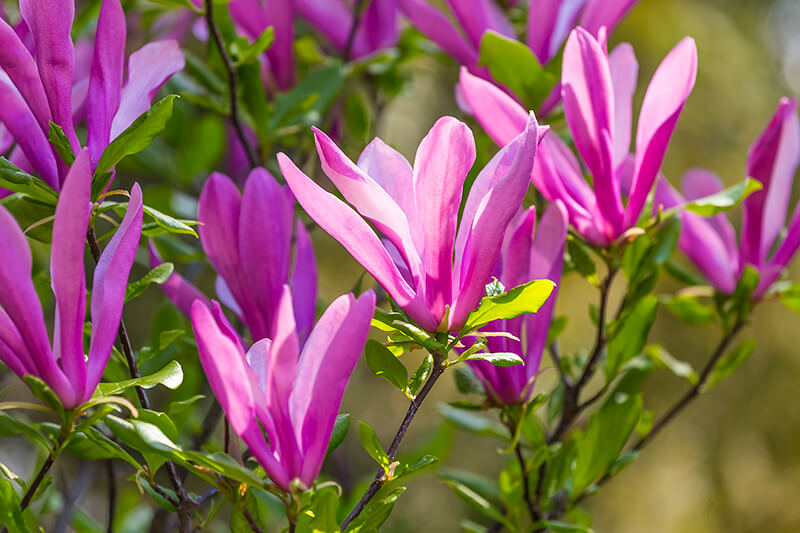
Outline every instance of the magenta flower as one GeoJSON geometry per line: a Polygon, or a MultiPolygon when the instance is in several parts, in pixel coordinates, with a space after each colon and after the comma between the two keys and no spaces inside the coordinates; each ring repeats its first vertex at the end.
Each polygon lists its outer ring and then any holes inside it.
{"type": "MultiPolygon", "coordinates": [[[[516,38],[513,26],[494,0],[476,0],[469,2],[458,0],[446,0],[451,13],[445,15],[427,0],[397,0],[400,8],[409,19],[413,25],[458,62],[477,74],[482,72],[478,64],[481,40],[485,32],[492,31],[511,38],[516,38]],[[455,18],[456,25],[450,21],[450,14],[455,18]]],[[[638,0],[531,0],[528,17],[527,43],[542,65],[547,63],[556,55],[571,28],[578,24],[596,36],[603,26],[609,34],[638,0]]]]}
{"type": "Polygon", "coordinates": [[[88,88],[78,88],[84,81],[75,77],[75,49],[70,35],[75,8],[73,0],[54,0],[50,1],[20,0],[20,12],[31,33],[34,53],[29,50],[11,26],[0,18],[0,102],[0,119],[17,142],[18,148],[12,155],[12,160],[24,169],[38,172],[45,181],[57,190],[62,186],[67,170],[48,141],[49,121],[62,127],[76,154],[80,148],[73,121],[73,91],[80,101],[75,103],[80,107],[82,91],[86,91],[87,145],[92,164],[96,165],[104,148],[148,108],[155,93],[167,79],[184,67],[183,54],[174,41],[160,41],[147,44],[129,57],[127,80],[123,87],[123,76],[126,26],[124,14],[119,0],[105,0],[100,10],[88,88]]]}
{"type": "Polygon", "coordinates": [[[457,331],[478,303],[498,255],[506,227],[522,202],[535,155],[539,134],[535,117],[530,114],[524,133],[498,153],[480,173],[473,184],[458,226],[458,216],[464,181],[475,160],[474,137],[465,124],[451,117],[439,119],[418,147],[413,169],[403,156],[378,139],[369,144],[355,165],[321,130],[313,130],[323,170],[357,211],[324,190],[299,170],[285,154],[278,154],[279,166],[297,200],[309,215],[352,254],[411,318],[428,331],[457,331]],[[383,243],[362,216],[370,220],[385,237],[383,243]]]}
{"type": "MultiPolygon", "coordinates": [[[[212,174],[203,187],[198,206],[199,234],[204,251],[217,273],[217,296],[226,306],[237,314],[248,327],[253,339],[261,339],[270,336],[284,285],[290,283],[294,297],[295,319],[301,342],[306,338],[314,322],[316,301],[316,271],[314,253],[308,233],[300,220],[293,222],[294,200],[288,188],[282,186],[262,167],[253,170],[247,180],[242,194],[228,177],[218,173],[212,174]],[[293,225],[295,238],[294,265],[291,269],[293,225]]],[[[208,300],[201,293],[175,272],[162,287],[166,294],[185,315],[190,316],[194,299],[208,300]]],[[[151,245],[151,265],[155,266],[162,262],[151,245]]]]}
{"type": "MultiPolygon", "coordinates": [[[[778,279],[800,247],[800,204],[796,207],[787,227],[788,208],[795,173],[800,162],[800,122],[797,115],[797,100],[782,98],[769,124],[749,150],[746,175],[759,180],[764,188],[745,198],[742,229],[738,249],[735,231],[723,213],[707,219],[686,210],[681,213],[683,226],[679,244],[680,248],[716,289],[727,294],[733,293],[745,267],[750,265],[760,272],[760,280],[753,297],[758,298],[778,279]]],[[[662,178],[657,185],[654,206],[675,207],[722,190],[722,185],[716,174],[700,169],[691,169],[683,176],[683,197],[662,178]]]]}
{"type": "Polygon", "coordinates": [[[512,222],[503,244],[502,254],[495,268],[496,277],[507,287],[517,286],[536,279],[549,279],[557,285],[552,294],[536,314],[528,314],[512,319],[494,321],[485,326],[483,330],[508,332],[520,339],[522,343],[505,337],[488,337],[487,342],[487,351],[494,353],[504,352],[517,353],[526,364],[507,367],[500,367],[484,361],[469,361],[470,366],[483,384],[488,396],[497,404],[512,405],[527,401],[530,397],[540,364],[554,310],[563,264],[564,247],[567,233],[567,215],[564,206],[558,201],[548,207],[537,228],[535,208],[521,210],[512,222]]]}
{"type": "Polygon", "coordinates": [[[276,485],[286,491],[296,478],[306,487],[310,487],[319,474],[345,389],[366,342],[375,305],[375,294],[369,290],[357,299],[351,294],[338,297],[323,314],[301,351],[299,347],[290,290],[284,286],[278,307],[274,329],[270,336],[255,343],[246,353],[218,304],[209,307],[204,301],[195,301],[192,308],[192,321],[201,362],[214,392],[234,430],[243,440],[276,485]]]}
{"type": "MultiPolygon", "coordinates": [[[[572,32],[565,48],[562,79],[562,93],[565,115],[577,149],[593,178],[594,188],[587,183],[577,159],[556,135],[548,135],[543,139],[532,177],[534,184],[549,201],[561,200],[565,204],[572,225],[581,236],[594,245],[607,246],[636,224],[659,171],[670,138],[684,104],[694,85],[697,63],[695,43],[691,38],[685,38],[666,56],[651,79],[639,114],[635,155],[630,155],[632,100],[639,66],[629,44],[621,44],[608,56],[602,44],[581,27],[572,32]],[[623,205],[623,195],[627,197],[627,203],[623,205]]],[[[525,110],[501,90],[461,69],[460,91],[479,123],[498,144],[504,144],[524,127],[525,110]]]]}
{"type": "MultiPolygon", "coordinates": [[[[294,38],[293,20],[297,14],[326,38],[339,53],[345,51],[353,21],[353,2],[338,0],[285,0],[273,1],[253,0],[235,0],[229,4],[231,16],[241,31],[251,39],[255,39],[269,26],[273,26],[276,40],[266,53],[268,71],[273,78],[270,83],[283,91],[292,86],[295,80],[295,68],[293,56],[294,38]]],[[[398,37],[398,28],[395,0],[371,0],[363,13],[352,45],[349,59],[362,57],[394,45],[398,37]]]]}
{"type": "Polygon", "coordinates": [[[54,334],[51,348],[41,305],[31,279],[31,253],[19,225],[8,211],[0,206],[0,232],[4,244],[0,261],[0,359],[19,376],[33,375],[42,379],[55,393],[66,408],[76,407],[90,398],[101,378],[118,331],[129,272],[134,260],[141,232],[143,208],[141,191],[138,185],[134,185],[126,214],[115,234],[105,249],[95,269],[91,300],[92,333],[87,357],[84,352],[83,335],[86,301],[84,262],[85,239],[91,210],[90,191],[92,175],[88,151],[80,152],[68,173],[56,208],[52,239],[51,266],[52,287],[56,302],[54,334]]]}

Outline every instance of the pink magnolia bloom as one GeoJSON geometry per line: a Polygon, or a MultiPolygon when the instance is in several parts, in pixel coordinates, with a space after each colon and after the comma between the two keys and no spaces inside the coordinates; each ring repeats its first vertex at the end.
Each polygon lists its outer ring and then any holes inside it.
{"type": "MultiPolygon", "coordinates": [[[[511,23],[494,0],[447,0],[446,3],[456,23],[451,22],[450,17],[432,5],[429,0],[397,0],[400,8],[409,19],[412,24],[458,62],[477,74],[482,72],[478,66],[481,40],[485,32],[492,31],[511,38],[517,38],[511,23]]],[[[558,52],[572,27],[578,24],[596,36],[603,26],[609,34],[638,0],[531,0],[528,15],[527,43],[541,64],[549,62],[558,52]]]]}
{"type": "Polygon", "coordinates": [[[50,269],[56,304],[53,342],[51,347],[42,308],[31,280],[31,254],[24,235],[12,215],[0,206],[0,236],[3,242],[0,261],[0,359],[19,376],[33,375],[42,379],[55,393],[66,408],[73,408],[87,401],[93,394],[101,378],[117,334],[125,296],[128,277],[140,240],[143,210],[141,191],[138,185],[134,185],[125,216],[100,258],[94,273],[91,304],[92,334],[87,357],[84,352],[83,335],[86,301],[84,257],[86,235],[91,209],[90,191],[92,175],[88,151],[80,152],[68,173],[55,212],[50,269]]]}
{"type": "MultiPolygon", "coordinates": [[[[75,85],[85,81],[75,75],[76,48],[70,36],[75,9],[74,0],[19,0],[20,11],[32,37],[33,51],[29,50],[14,29],[4,20],[0,19],[0,113],[0,120],[18,143],[18,147],[11,159],[25,170],[35,171],[57,191],[63,183],[67,170],[48,141],[49,121],[61,126],[70,142],[73,152],[81,150],[73,119],[73,93],[75,85]]],[[[148,108],[154,95],[167,79],[184,67],[184,58],[175,41],[159,41],[147,44],[130,56],[127,67],[127,80],[123,87],[123,77],[126,27],[124,14],[119,0],[106,0],[101,5],[88,84],[85,109],[87,124],[87,146],[92,164],[96,165],[104,148],[148,108]]]]}
{"type": "MultiPolygon", "coordinates": [[[[769,125],[749,149],[746,176],[759,180],[764,188],[747,197],[743,203],[744,215],[738,249],[735,230],[723,213],[708,218],[686,211],[681,214],[683,226],[679,246],[713,286],[723,293],[732,294],[745,267],[750,265],[760,272],[760,280],[753,297],[758,298],[778,279],[800,247],[800,204],[796,207],[787,227],[787,215],[795,173],[800,162],[800,122],[797,115],[797,100],[782,98],[769,125]]],[[[683,197],[662,178],[657,185],[654,206],[673,207],[719,192],[723,187],[716,174],[700,169],[691,169],[683,176],[683,197]]]]}
{"type": "Polygon", "coordinates": [[[537,227],[535,208],[521,210],[510,225],[503,246],[502,253],[495,268],[495,276],[507,287],[517,286],[536,279],[549,279],[557,285],[552,294],[538,312],[507,320],[500,320],[489,323],[483,330],[508,332],[520,339],[522,343],[505,337],[488,337],[487,350],[493,353],[504,352],[517,353],[526,364],[507,367],[499,367],[483,361],[469,361],[470,366],[484,386],[489,397],[498,404],[512,405],[527,401],[530,397],[546,343],[553,314],[562,271],[564,250],[567,233],[567,213],[562,203],[557,201],[549,206],[537,227]]]}
{"type": "Polygon", "coordinates": [[[198,299],[192,306],[192,321],[201,362],[210,384],[232,427],[243,440],[277,486],[288,491],[292,481],[298,478],[305,487],[310,487],[319,474],[345,389],[366,342],[375,305],[375,294],[369,290],[357,299],[351,294],[338,297],[323,314],[301,351],[299,347],[289,287],[284,285],[273,330],[269,337],[258,341],[246,353],[218,304],[211,306],[198,299]]]}
{"type": "MultiPolygon", "coordinates": [[[[565,204],[572,225],[581,236],[594,245],[607,246],[636,224],[655,181],[677,120],[694,85],[697,67],[696,47],[692,38],[685,38],[666,56],[651,79],[639,115],[634,155],[630,154],[632,102],[639,65],[629,44],[621,44],[608,56],[603,44],[582,28],[576,28],[571,34],[564,51],[562,78],[562,95],[566,119],[577,149],[593,178],[593,187],[584,179],[580,164],[564,143],[555,135],[548,135],[543,139],[532,177],[533,183],[549,201],[560,200],[565,204]]],[[[460,91],[478,121],[494,141],[502,145],[523,130],[526,112],[520,105],[498,88],[462,69],[460,91]]]]}
{"type": "Polygon", "coordinates": [[[470,190],[459,227],[458,216],[464,181],[475,160],[474,137],[465,124],[451,117],[439,119],[418,147],[413,169],[406,159],[379,139],[375,139],[362,153],[356,166],[322,131],[313,129],[323,170],[358,212],[319,186],[299,170],[285,154],[278,154],[278,165],[299,203],[318,224],[342,244],[383,287],[405,312],[426,330],[457,331],[480,300],[499,252],[506,227],[522,203],[536,150],[539,134],[535,117],[530,113],[524,133],[499,152],[478,175],[470,190]],[[383,242],[362,216],[370,220],[386,238],[383,242]]]}
{"type": "MultiPolygon", "coordinates": [[[[253,339],[263,339],[271,334],[284,284],[290,283],[294,297],[295,320],[301,343],[311,330],[315,318],[317,280],[314,253],[310,238],[302,222],[293,220],[294,199],[287,187],[279,185],[265,168],[256,168],[249,175],[242,194],[228,177],[218,173],[212,174],[203,187],[198,206],[199,232],[202,247],[212,265],[219,275],[216,284],[218,298],[241,318],[248,328],[253,339]],[[295,240],[294,265],[290,269],[292,254],[293,225],[295,240]]],[[[193,301],[198,298],[208,303],[207,297],[176,273],[161,287],[167,295],[186,316],[190,316],[193,301]]],[[[161,260],[151,243],[150,252],[151,266],[155,267],[161,260]]]]}

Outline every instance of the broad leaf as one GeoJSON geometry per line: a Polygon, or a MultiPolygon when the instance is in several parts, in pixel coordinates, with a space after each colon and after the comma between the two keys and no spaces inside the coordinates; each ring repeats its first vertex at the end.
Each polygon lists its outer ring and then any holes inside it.
{"type": "Polygon", "coordinates": [[[389,349],[381,343],[373,339],[369,339],[366,344],[365,348],[365,352],[367,363],[371,371],[377,376],[383,378],[400,390],[405,390],[408,382],[408,373],[406,368],[389,349]]]}
{"type": "Polygon", "coordinates": [[[125,302],[127,302],[143,293],[152,283],[162,284],[169,280],[174,270],[174,265],[169,262],[158,265],[137,281],[128,284],[126,290],[125,302]]]}
{"type": "Polygon", "coordinates": [[[122,392],[133,387],[139,387],[147,389],[153,388],[157,385],[162,385],[171,389],[176,389],[183,381],[183,371],[181,365],[176,361],[172,361],[160,370],[147,376],[109,383],[100,383],[93,397],[111,396],[122,392]]]}
{"type": "Polygon", "coordinates": [[[58,198],[58,194],[45,182],[39,178],[31,175],[27,173],[12,163],[4,157],[0,157],[0,186],[11,191],[24,194],[36,200],[52,206],[56,205],[58,198]]]}
{"type": "Polygon", "coordinates": [[[609,340],[607,358],[606,375],[609,381],[625,363],[641,353],[646,343],[650,329],[655,319],[659,299],[654,295],[648,295],[641,299],[628,314],[622,316],[613,329],[609,340]]]}
{"type": "Polygon", "coordinates": [[[697,199],[684,205],[683,209],[690,211],[705,217],[709,217],[731,209],[737,206],[748,196],[754,192],[761,190],[763,186],[760,181],[752,178],[746,178],[745,180],[733,186],[727,188],[715,194],[697,199]]]}
{"type": "Polygon", "coordinates": [[[370,425],[363,421],[360,421],[359,426],[359,438],[365,451],[380,465],[385,468],[389,467],[391,460],[384,450],[374,430],[370,425]]]}
{"type": "Polygon", "coordinates": [[[513,318],[525,314],[537,312],[551,294],[555,285],[551,280],[534,280],[525,284],[515,287],[501,295],[483,298],[478,308],[468,316],[466,323],[462,329],[464,333],[477,329],[495,320],[513,318]]]}

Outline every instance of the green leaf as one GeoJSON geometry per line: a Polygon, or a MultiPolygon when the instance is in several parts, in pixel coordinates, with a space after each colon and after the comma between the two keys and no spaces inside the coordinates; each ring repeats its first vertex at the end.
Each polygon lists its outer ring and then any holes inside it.
{"type": "Polygon", "coordinates": [[[104,150],[98,162],[95,172],[95,180],[115,167],[123,158],[140,152],[149,146],[153,140],[165,127],[172,114],[173,101],[178,95],[168,95],[155,104],[147,111],[141,115],[125,130],[114,139],[104,150]]]}
{"type": "Polygon", "coordinates": [[[571,493],[573,497],[580,495],[588,486],[608,471],[618,457],[639,419],[642,409],[642,400],[640,395],[629,395],[618,393],[596,413],[591,416],[585,430],[576,434],[577,455],[572,478],[571,493]]]}
{"type": "Polygon", "coordinates": [[[47,453],[51,453],[52,451],[50,443],[47,438],[33,428],[29,422],[24,422],[13,418],[4,412],[0,410],[0,436],[5,437],[21,434],[29,441],[41,447],[41,449],[47,453]]]}
{"type": "Polygon", "coordinates": [[[419,366],[412,375],[408,382],[407,388],[410,395],[415,396],[423,384],[429,376],[433,368],[433,357],[431,354],[427,354],[419,366]]]}
{"type": "Polygon", "coordinates": [[[383,499],[367,507],[348,527],[345,531],[348,533],[371,533],[379,531],[380,527],[386,520],[389,516],[397,500],[401,494],[405,492],[405,487],[399,487],[392,491],[383,499]]]}
{"type": "Polygon", "coordinates": [[[337,62],[332,62],[311,70],[290,90],[276,95],[274,103],[274,113],[270,122],[270,130],[274,131],[281,128],[296,124],[307,126],[320,123],[327,110],[344,85],[344,81],[341,64],[337,62]]]}
{"type": "Polygon", "coordinates": [[[158,265],[138,280],[127,285],[125,299],[125,303],[140,295],[153,283],[162,284],[168,280],[172,274],[175,266],[169,262],[158,265]]]}
{"type": "Polygon", "coordinates": [[[504,524],[509,531],[513,531],[514,527],[498,509],[482,496],[465,485],[451,480],[446,480],[445,482],[461,500],[468,504],[471,508],[483,516],[495,521],[504,524]]]}
{"type": "Polygon", "coordinates": [[[412,464],[406,465],[395,475],[394,479],[398,479],[399,477],[413,474],[439,462],[437,457],[430,455],[425,455],[412,464]]]}
{"type": "Polygon", "coordinates": [[[252,471],[241,465],[228,455],[220,452],[208,453],[191,450],[185,450],[180,455],[187,460],[209,469],[222,475],[228,478],[252,487],[263,487],[265,482],[252,471]]]}
{"type": "Polygon", "coordinates": [[[31,531],[28,527],[20,510],[20,499],[10,481],[4,479],[0,479],[0,523],[9,528],[10,533],[30,533],[31,531]]]}
{"type": "Polygon", "coordinates": [[[695,200],[684,205],[683,209],[687,210],[705,217],[710,217],[729,210],[737,206],[748,196],[753,193],[762,189],[762,185],[760,181],[752,178],[746,178],[743,182],[725,189],[715,194],[695,200]]]}
{"type": "Polygon", "coordinates": [[[677,376],[688,380],[692,385],[696,385],[699,379],[697,374],[689,363],[676,359],[667,351],[661,345],[649,345],[645,350],[645,355],[657,366],[668,370],[677,376]]]}
{"type": "Polygon", "coordinates": [[[504,441],[509,441],[511,437],[508,430],[504,425],[497,421],[471,412],[444,404],[437,409],[448,422],[461,429],[473,433],[486,436],[494,437],[504,441]]]}
{"type": "Polygon", "coordinates": [[[31,374],[24,376],[23,380],[30,389],[34,396],[45,404],[52,408],[63,418],[64,412],[64,408],[58,396],[47,386],[43,380],[31,374]]]}
{"type": "Polygon", "coordinates": [[[739,344],[733,351],[719,359],[716,363],[705,384],[701,389],[701,393],[708,393],[722,380],[726,378],[742,365],[746,362],[755,349],[755,340],[749,339],[739,344]]]}
{"type": "Polygon", "coordinates": [[[481,382],[470,367],[465,365],[460,365],[455,368],[455,380],[458,391],[464,394],[485,394],[485,390],[481,382]]]}
{"type": "Polygon", "coordinates": [[[474,472],[446,467],[441,467],[437,473],[439,477],[445,481],[451,481],[465,486],[485,499],[495,505],[501,505],[502,501],[502,497],[501,492],[496,481],[485,476],[474,472]]]}
{"type": "Polygon", "coordinates": [[[21,193],[51,206],[55,206],[58,199],[58,194],[45,182],[39,178],[31,175],[27,173],[9,161],[4,157],[0,157],[0,186],[14,192],[21,193]]]}
{"type": "Polygon", "coordinates": [[[235,55],[235,60],[236,66],[242,65],[257,61],[260,55],[270,48],[274,41],[274,27],[270,26],[265,29],[253,43],[242,48],[235,41],[233,44],[233,51],[235,55]]]}
{"type": "Polygon", "coordinates": [[[506,367],[520,365],[524,365],[524,360],[517,354],[510,352],[506,352],[486,353],[478,352],[469,355],[462,360],[468,361],[485,361],[499,367],[506,367]]]}
{"type": "Polygon", "coordinates": [[[390,467],[391,460],[384,450],[374,430],[370,425],[363,421],[360,421],[359,426],[359,438],[365,451],[380,465],[386,468],[390,467]]]}
{"type": "Polygon", "coordinates": [[[607,380],[611,379],[625,363],[641,353],[646,343],[650,329],[655,319],[659,299],[654,295],[649,295],[642,298],[633,308],[630,312],[620,318],[613,330],[610,337],[608,346],[606,372],[607,380]]]}
{"type": "Polygon", "coordinates": [[[176,401],[170,403],[167,409],[168,414],[171,416],[181,413],[191,408],[199,401],[205,398],[205,395],[199,394],[184,400],[176,401]]]}
{"type": "Polygon", "coordinates": [[[532,531],[548,530],[554,533],[593,533],[592,529],[586,526],[579,525],[553,520],[540,520],[530,527],[532,531]]]}
{"type": "Polygon", "coordinates": [[[526,107],[536,109],[544,100],[558,81],[557,77],[544,69],[529,47],[513,39],[501,35],[492,31],[486,31],[481,39],[479,64],[488,67],[494,80],[507,87],[525,103],[526,107]]]}
{"type": "Polygon", "coordinates": [[[715,312],[713,307],[701,303],[696,296],[690,295],[678,295],[680,296],[662,298],[662,302],[671,313],[687,324],[694,326],[700,326],[705,325],[713,321],[715,316],[715,312]]]}
{"type": "Polygon", "coordinates": [[[340,530],[337,518],[337,514],[339,506],[339,495],[336,487],[330,486],[319,490],[316,494],[313,510],[314,518],[310,525],[311,533],[334,533],[340,530]]]}
{"type": "Polygon", "coordinates": [[[71,166],[75,160],[75,156],[69,141],[62,128],[51,121],[49,123],[49,141],[54,147],[57,153],[61,159],[67,166],[71,166]]]}
{"type": "Polygon", "coordinates": [[[118,444],[107,437],[100,431],[92,427],[88,427],[81,432],[74,434],[70,439],[66,449],[69,452],[78,457],[89,460],[97,460],[115,458],[121,459],[127,462],[137,470],[141,470],[142,466],[127,452],[118,444]]]}
{"type": "Polygon", "coordinates": [[[580,242],[572,236],[568,236],[567,241],[567,249],[571,263],[576,272],[593,284],[597,284],[598,280],[597,275],[596,266],[584,244],[580,242]]]}
{"type": "Polygon", "coordinates": [[[143,211],[153,219],[158,227],[169,233],[182,234],[187,234],[199,238],[196,232],[186,223],[191,221],[179,220],[163,213],[149,206],[145,205],[143,207],[143,211]]]}
{"type": "Polygon", "coordinates": [[[337,415],[334,426],[328,446],[326,456],[334,451],[344,440],[348,432],[351,418],[351,415],[346,413],[337,415]]]}
{"type": "Polygon", "coordinates": [[[394,386],[401,390],[405,390],[408,382],[408,373],[406,367],[397,358],[392,352],[381,343],[373,339],[370,339],[366,342],[365,351],[367,363],[371,371],[377,376],[385,379],[394,386]]]}
{"type": "Polygon", "coordinates": [[[800,284],[796,283],[793,283],[779,292],[780,299],[784,306],[797,313],[800,313],[800,284]]]}
{"type": "Polygon", "coordinates": [[[115,395],[133,387],[139,387],[147,389],[153,388],[157,385],[162,385],[171,389],[175,389],[180,386],[183,380],[183,370],[179,362],[173,360],[160,370],[150,375],[116,382],[106,383],[100,383],[93,397],[99,397],[115,395]]]}
{"type": "Polygon", "coordinates": [[[507,292],[497,296],[483,298],[479,307],[468,316],[466,323],[462,329],[464,333],[477,329],[495,320],[513,318],[525,314],[537,312],[551,294],[555,284],[549,280],[534,280],[513,288],[507,292]]]}

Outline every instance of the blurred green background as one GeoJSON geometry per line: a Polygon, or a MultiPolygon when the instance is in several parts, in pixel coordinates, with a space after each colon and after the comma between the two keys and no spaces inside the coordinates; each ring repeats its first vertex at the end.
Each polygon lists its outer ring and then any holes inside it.
{"type": "MultiPolygon", "coordinates": [[[[800,387],[799,319],[775,301],[762,303],[741,338],[756,338],[756,352],[740,371],[719,385],[710,396],[700,398],[627,468],[586,503],[599,533],[691,533],[800,532],[800,401],[796,398],[800,387]]],[[[800,0],[642,0],[613,35],[609,47],[624,40],[633,43],[641,67],[635,109],[658,62],[686,34],[695,38],[699,50],[698,81],[680,120],[663,168],[664,175],[676,185],[685,169],[698,165],[717,172],[728,185],[743,179],[748,146],[767,123],[781,96],[794,96],[800,89],[800,0]]],[[[158,206],[160,196],[178,216],[192,216],[205,169],[222,166],[223,148],[198,141],[225,135],[225,123],[216,116],[204,116],[194,123],[191,135],[170,139],[186,145],[177,156],[168,155],[158,143],[137,160],[140,167],[128,175],[150,184],[148,203],[158,206]],[[173,185],[152,187],[160,181],[151,168],[172,169],[186,196],[172,194],[173,185]]],[[[438,117],[447,114],[461,115],[452,96],[458,66],[422,56],[410,63],[411,84],[399,98],[389,103],[376,127],[380,136],[412,160],[417,144],[438,117]]],[[[458,396],[451,376],[441,381],[415,422],[403,448],[409,451],[435,441],[443,449],[450,448],[442,459],[441,467],[470,469],[494,478],[510,457],[501,453],[501,442],[440,428],[442,421],[435,407],[458,396]]],[[[477,518],[429,471],[408,481],[409,490],[400,498],[386,531],[458,531],[461,518],[477,518]]],[[[384,444],[389,442],[407,407],[407,400],[389,384],[373,375],[362,361],[355,372],[341,410],[372,424],[384,444]]],[[[557,312],[570,318],[561,342],[563,352],[587,350],[595,334],[587,307],[597,299],[597,291],[576,275],[568,275],[562,283],[557,312]]],[[[363,271],[342,248],[321,230],[312,233],[320,268],[320,299],[326,303],[356,285],[363,271]]],[[[650,338],[677,356],[701,367],[720,334],[712,328],[690,328],[662,311],[650,338]]],[[[56,466],[56,486],[66,478],[84,484],[79,506],[104,524],[106,486],[103,465],[61,461],[56,466]]],[[[153,289],[127,307],[124,315],[138,347],[147,342],[151,320],[162,330],[187,326],[153,289]]],[[[372,478],[375,469],[352,428],[349,437],[328,461],[325,472],[338,478],[347,491],[372,478]]],[[[655,371],[646,389],[646,406],[660,413],[683,393],[688,384],[663,371],[655,371]]],[[[143,371],[154,371],[179,351],[187,369],[186,382],[174,399],[184,399],[204,389],[190,346],[178,345],[167,355],[145,363],[143,371]]],[[[34,468],[29,446],[17,438],[2,440],[0,459],[28,478],[34,468]]],[[[207,267],[186,261],[177,268],[212,294],[213,281],[207,267]]],[[[145,531],[152,511],[143,507],[118,524],[118,531],[145,531]]],[[[140,497],[130,481],[120,496],[120,513],[137,506],[140,497]]],[[[208,399],[196,415],[177,419],[188,434],[198,428],[208,399]]],[[[24,388],[6,371],[0,387],[12,387],[8,397],[25,395],[24,388]]],[[[182,101],[173,120],[196,120],[197,109],[182,101]]],[[[547,369],[536,386],[549,391],[557,373],[547,369]]],[[[658,290],[667,292],[677,287],[666,279],[658,290]]],[[[131,473],[118,466],[118,484],[131,473]]],[[[143,255],[132,277],[145,272],[143,255]]],[[[222,512],[215,528],[227,530],[222,512]]],[[[791,277],[800,280],[798,264],[791,277]]],[[[65,504],[54,499],[51,510],[65,504]]]]}

